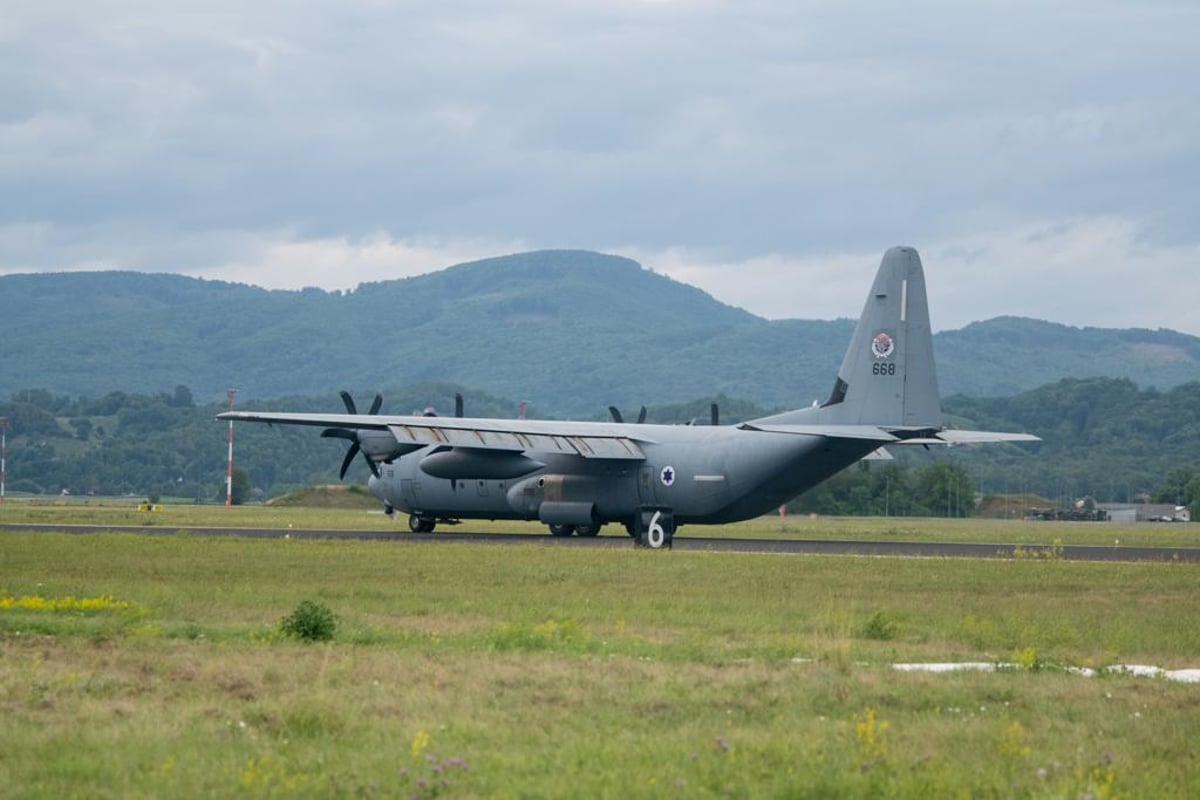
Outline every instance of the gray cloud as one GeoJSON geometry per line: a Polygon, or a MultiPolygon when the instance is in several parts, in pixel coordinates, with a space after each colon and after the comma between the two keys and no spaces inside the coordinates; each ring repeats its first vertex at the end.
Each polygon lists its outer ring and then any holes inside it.
{"type": "Polygon", "coordinates": [[[1184,3],[869,4],[756,2],[276,3],[156,3],[117,0],[80,6],[50,3],[7,11],[0,23],[0,272],[105,266],[211,275],[274,286],[380,279],[521,246],[570,246],[640,254],[646,264],[694,281],[722,299],[771,316],[844,316],[856,313],[858,301],[833,309],[841,295],[861,292],[862,275],[823,266],[876,261],[884,246],[905,241],[923,249],[936,295],[939,275],[953,270],[951,318],[965,321],[1001,313],[1042,316],[1074,324],[1167,326],[1200,333],[1195,312],[1171,301],[1128,308],[1129,281],[1151,297],[1174,296],[1196,271],[1200,139],[1200,55],[1191,40],[1200,9],[1184,3]],[[1040,302],[1042,288],[1088,285],[1093,303],[1040,302]]]}

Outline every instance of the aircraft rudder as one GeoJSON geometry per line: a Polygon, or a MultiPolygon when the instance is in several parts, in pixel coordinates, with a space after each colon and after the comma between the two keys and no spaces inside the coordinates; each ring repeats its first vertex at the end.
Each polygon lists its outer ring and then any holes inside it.
{"type": "Polygon", "coordinates": [[[837,377],[834,390],[826,404],[829,415],[845,423],[941,426],[941,416],[933,354],[931,330],[923,267],[916,248],[896,245],[885,252],[837,377]]]}

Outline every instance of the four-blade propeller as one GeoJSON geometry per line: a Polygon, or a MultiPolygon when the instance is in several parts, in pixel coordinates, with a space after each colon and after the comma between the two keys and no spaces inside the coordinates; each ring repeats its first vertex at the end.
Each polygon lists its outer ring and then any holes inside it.
{"type": "MultiPolygon", "coordinates": [[[[622,414],[616,406],[609,406],[609,412],[614,422],[619,423],[623,423],[624,422],[622,414]]],[[[642,424],[645,422],[647,415],[647,408],[643,405],[640,409],[636,422],[638,424],[642,424]]]]}
{"type": "MultiPolygon", "coordinates": [[[[329,428],[322,431],[321,437],[332,438],[342,438],[351,442],[341,466],[339,475],[340,479],[344,479],[346,473],[357,454],[362,450],[359,437],[358,431],[340,428],[329,428]]],[[[346,390],[341,390],[340,395],[348,413],[352,415],[358,414],[355,402],[350,394],[346,390]]],[[[372,415],[377,414],[382,405],[383,399],[377,392],[367,414],[372,415]]],[[[381,475],[377,464],[368,456],[364,452],[364,457],[373,476],[377,478],[381,475]]]]}
{"type": "MultiPolygon", "coordinates": [[[[710,425],[715,426],[719,426],[719,409],[717,403],[710,403],[710,425]]],[[[613,421],[617,423],[624,423],[623,416],[617,407],[609,405],[608,409],[613,421]]],[[[641,406],[636,423],[641,424],[645,422],[647,417],[647,410],[646,406],[641,406]]],[[[697,420],[693,419],[684,424],[690,425],[697,424],[697,420]]]]}

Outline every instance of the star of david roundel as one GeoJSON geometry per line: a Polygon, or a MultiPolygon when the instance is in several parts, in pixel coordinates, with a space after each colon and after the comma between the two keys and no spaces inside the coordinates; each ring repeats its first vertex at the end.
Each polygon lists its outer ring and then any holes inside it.
{"type": "Polygon", "coordinates": [[[877,358],[882,359],[890,357],[893,353],[895,349],[895,344],[893,339],[886,331],[879,331],[872,340],[871,347],[873,355],[877,358]]]}
{"type": "Polygon", "coordinates": [[[664,486],[669,487],[675,482],[676,472],[672,466],[664,466],[660,473],[660,478],[661,482],[664,486]]]}

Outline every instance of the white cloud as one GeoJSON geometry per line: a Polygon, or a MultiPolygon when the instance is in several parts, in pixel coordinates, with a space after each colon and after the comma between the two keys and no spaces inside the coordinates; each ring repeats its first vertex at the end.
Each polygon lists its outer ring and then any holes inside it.
{"type": "MultiPolygon", "coordinates": [[[[1023,225],[943,240],[893,242],[917,246],[925,266],[932,320],[936,329],[954,329],[978,320],[1007,315],[1044,319],[1077,326],[1169,328],[1200,335],[1194,286],[1200,267],[1200,244],[1174,245],[1152,242],[1142,225],[1117,217],[1094,217],[1023,225]]],[[[742,259],[719,259],[679,247],[657,252],[628,247],[619,251],[673,278],[699,287],[721,300],[770,319],[857,317],[883,250],[796,256],[771,254],[742,259]]]]}
{"type": "Polygon", "coordinates": [[[381,231],[370,236],[353,240],[343,237],[304,241],[285,238],[258,241],[232,261],[196,271],[198,277],[248,283],[276,289],[297,289],[311,286],[329,289],[353,289],[362,283],[397,279],[436,271],[454,264],[529,249],[518,242],[507,243],[471,241],[396,240],[381,231]]]}
{"type": "MultiPolygon", "coordinates": [[[[891,242],[917,246],[925,266],[934,328],[954,329],[979,320],[1006,315],[1030,317],[1079,326],[1168,328],[1200,335],[1193,285],[1200,268],[1200,243],[1171,244],[1153,241],[1143,224],[1117,217],[1086,217],[1018,225],[939,240],[891,242]]],[[[32,270],[134,269],[163,272],[162,262],[183,247],[191,253],[187,263],[174,263],[175,272],[278,289],[352,289],[362,283],[396,279],[436,271],[451,265],[556,244],[492,239],[398,238],[383,230],[359,237],[306,238],[293,231],[256,232],[228,231],[191,238],[158,238],[122,228],[108,232],[102,245],[93,231],[67,231],[40,224],[0,227],[0,250],[27,256],[22,269],[0,268],[0,273],[32,270]],[[64,261],[43,264],[36,259],[49,253],[67,256],[64,261]]],[[[701,288],[719,300],[771,319],[828,319],[857,317],[884,248],[796,255],[777,253],[723,257],[710,251],[679,246],[663,249],[599,244],[593,249],[624,255],[674,279],[701,288]]]]}
{"type": "Polygon", "coordinates": [[[293,231],[253,232],[226,230],[198,235],[162,236],[154,232],[118,226],[102,232],[57,228],[41,223],[0,227],[0,249],[15,255],[15,267],[0,267],[0,274],[17,272],[122,269],[150,272],[177,272],[207,279],[250,284],[272,289],[297,289],[314,286],[325,289],[353,289],[361,283],[397,279],[431,272],[459,263],[531,249],[521,241],[475,240],[397,239],[382,231],[359,237],[302,238],[293,231]],[[173,261],[169,270],[164,267],[165,260],[185,250],[190,254],[186,262],[173,261]],[[45,259],[51,254],[63,259],[51,262],[45,259]]]}
{"type": "Polygon", "coordinates": [[[935,324],[956,328],[972,320],[1005,314],[1034,317],[1078,326],[1168,328],[1200,335],[1194,288],[1200,264],[1200,243],[1171,244],[1152,240],[1144,224],[1122,217],[1106,216],[1026,224],[990,234],[979,233],[933,244],[925,255],[928,273],[935,269],[951,279],[939,284],[930,276],[930,292],[935,324]]]}
{"type": "Polygon", "coordinates": [[[183,272],[278,287],[312,284],[339,288],[519,249],[553,246],[618,251],[766,316],[852,317],[882,249],[900,241],[920,247],[929,269],[935,323],[945,328],[1002,312],[1108,326],[1161,324],[1197,332],[1184,292],[1195,259],[1200,116],[1193,76],[1200,72],[1200,5],[1181,3],[985,3],[675,2],[521,0],[446,4],[150,2],[115,0],[100,4],[19,4],[0,19],[0,272],[97,266],[183,272]],[[1031,297],[1012,287],[1041,286],[1031,297]]]}

